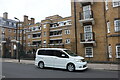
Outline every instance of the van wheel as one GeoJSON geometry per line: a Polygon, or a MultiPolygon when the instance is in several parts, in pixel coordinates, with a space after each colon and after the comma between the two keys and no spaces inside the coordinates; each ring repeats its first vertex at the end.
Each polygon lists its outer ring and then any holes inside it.
{"type": "Polygon", "coordinates": [[[43,69],[44,67],[44,63],[43,62],[39,62],[39,66],[38,64],[39,68],[43,69]]]}
{"type": "Polygon", "coordinates": [[[69,64],[67,65],[67,69],[69,72],[73,72],[75,69],[75,68],[74,64],[69,64]]]}

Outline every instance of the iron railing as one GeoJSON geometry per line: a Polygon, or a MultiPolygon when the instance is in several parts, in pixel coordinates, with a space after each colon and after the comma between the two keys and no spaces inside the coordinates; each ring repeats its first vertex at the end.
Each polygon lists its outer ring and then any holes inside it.
{"type": "Polygon", "coordinates": [[[92,10],[88,10],[86,11],[80,12],[80,20],[84,20],[93,18],[93,11],[92,10]]]}
{"type": "Polygon", "coordinates": [[[89,32],[85,33],[80,33],[80,37],[81,41],[82,42],[95,41],[95,33],[93,32],[89,32]]]}

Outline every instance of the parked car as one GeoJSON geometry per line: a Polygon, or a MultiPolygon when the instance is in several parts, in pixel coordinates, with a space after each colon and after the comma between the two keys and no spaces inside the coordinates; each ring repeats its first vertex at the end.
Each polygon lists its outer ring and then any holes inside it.
{"type": "Polygon", "coordinates": [[[87,66],[87,62],[85,61],[83,57],[79,56],[78,56],[74,53],[67,49],[55,48],[41,48],[36,51],[35,65],[42,69],[42,68],[46,67],[50,67],[57,68],[66,69],[71,72],[71,71],[78,70],[84,70],[88,68],[87,66]]]}

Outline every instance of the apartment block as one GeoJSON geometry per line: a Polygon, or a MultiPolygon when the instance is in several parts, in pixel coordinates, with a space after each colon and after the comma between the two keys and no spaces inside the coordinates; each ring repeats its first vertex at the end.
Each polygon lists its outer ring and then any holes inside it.
{"type": "Polygon", "coordinates": [[[108,54],[109,61],[113,61],[111,62],[115,61],[119,61],[120,57],[120,1],[116,1],[116,2],[113,0],[114,1],[111,0],[111,2],[107,2],[109,1],[107,0],[105,2],[105,17],[106,23],[107,33],[106,37],[107,35],[107,40],[108,54]]]}
{"type": "Polygon", "coordinates": [[[72,26],[73,33],[72,31],[73,35],[72,41],[75,45],[75,52],[79,55],[85,57],[85,58],[87,61],[96,62],[116,62],[119,60],[119,56],[120,46],[119,48],[120,41],[117,41],[120,39],[120,35],[119,31],[120,23],[119,21],[120,17],[118,11],[119,13],[119,6],[120,6],[119,2],[112,2],[114,1],[108,2],[108,0],[106,0],[104,3],[104,0],[101,2],[96,2],[92,1],[88,2],[73,2],[71,3],[72,7],[71,9],[72,11],[72,22],[73,28],[72,26]]]}
{"type": "Polygon", "coordinates": [[[34,52],[37,48],[48,47],[66,48],[71,49],[71,33],[72,35],[71,30],[72,32],[71,28],[72,29],[71,25],[72,27],[71,21],[71,17],[66,17],[64,18],[58,15],[55,15],[47,17],[39,23],[27,26],[25,27],[27,28],[26,35],[27,35],[26,37],[27,49],[28,47],[27,52],[34,52]]]}
{"type": "Polygon", "coordinates": [[[4,14],[3,12],[3,17],[0,17],[0,38],[1,42],[0,40],[1,48],[1,52],[2,50],[1,54],[2,52],[1,56],[6,57],[11,57],[12,55],[12,51],[13,47],[11,46],[14,46],[14,41],[12,40],[16,39],[16,30],[17,22],[14,20],[8,19],[8,14],[6,11],[4,14]]]}

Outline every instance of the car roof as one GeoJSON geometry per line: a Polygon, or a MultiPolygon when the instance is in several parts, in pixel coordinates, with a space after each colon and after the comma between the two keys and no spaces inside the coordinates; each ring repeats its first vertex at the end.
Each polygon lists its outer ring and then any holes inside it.
{"type": "Polygon", "coordinates": [[[62,48],[39,48],[39,50],[66,50],[68,49],[62,48]]]}

